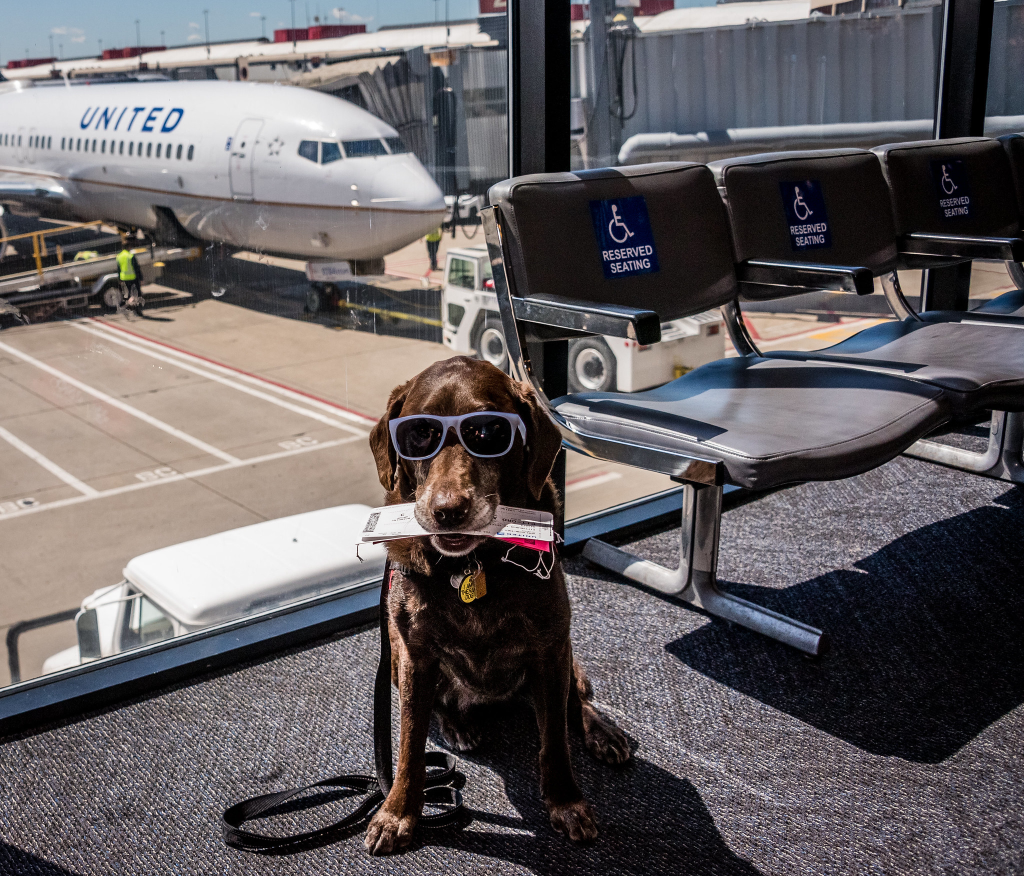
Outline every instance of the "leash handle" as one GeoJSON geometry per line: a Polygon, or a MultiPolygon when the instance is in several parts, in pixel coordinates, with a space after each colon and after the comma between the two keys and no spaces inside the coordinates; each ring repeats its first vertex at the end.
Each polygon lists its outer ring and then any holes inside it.
{"type": "MultiPolygon", "coordinates": [[[[285,850],[298,851],[307,844],[339,835],[368,821],[384,801],[393,783],[391,727],[391,669],[392,653],[390,643],[388,601],[392,572],[389,558],[385,564],[379,603],[380,655],[374,686],[374,747],[376,775],[346,774],[333,777],[308,785],[254,797],[231,806],[222,815],[222,834],[226,845],[242,850],[264,852],[285,850]],[[304,793],[319,788],[345,789],[367,795],[349,815],[325,827],[293,835],[275,836],[245,830],[242,825],[304,793]]],[[[461,778],[456,771],[457,759],[443,752],[427,752],[426,759],[425,803],[440,808],[439,812],[422,814],[418,823],[425,827],[443,827],[461,818],[463,799],[455,783],[461,778]]]]}

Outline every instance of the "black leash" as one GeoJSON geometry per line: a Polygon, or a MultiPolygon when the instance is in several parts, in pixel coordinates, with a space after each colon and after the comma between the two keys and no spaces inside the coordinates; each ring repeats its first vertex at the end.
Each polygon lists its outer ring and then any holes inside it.
{"type": "MultiPolygon", "coordinates": [[[[374,744],[376,775],[348,774],[335,776],[306,786],[258,796],[233,805],[222,816],[223,839],[228,846],[249,851],[287,851],[289,847],[300,848],[350,832],[369,820],[384,801],[393,783],[391,731],[391,647],[388,626],[388,596],[392,571],[389,559],[385,565],[379,602],[380,659],[374,684],[374,744]],[[362,802],[345,817],[325,827],[295,835],[275,836],[244,830],[241,826],[298,796],[315,789],[344,789],[366,795],[362,802]]],[[[426,805],[439,808],[438,812],[422,814],[417,823],[425,827],[443,827],[458,821],[463,815],[462,796],[456,784],[462,778],[456,771],[456,758],[443,752],[427,752],[426,805]]]]}

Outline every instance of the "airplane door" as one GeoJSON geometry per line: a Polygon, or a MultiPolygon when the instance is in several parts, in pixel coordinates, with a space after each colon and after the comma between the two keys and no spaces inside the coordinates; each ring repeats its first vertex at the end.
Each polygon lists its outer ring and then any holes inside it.
{"type": "Polygon", "coordinates": [[[25,147],[22,143],[27,136],[25,127],[18,128],[16,145],[15,150],[15,154],[16,160],[20,163],[24,163],[25,159],[25,147]]]}
{"type": "Polygon", "coordinates": [[[259,132],[263,124],[262,119],[246,119],[241,122],[232,141],[230,153],[230,182],[233,196],[240,198],[253,198],[253,176],[255,149],[259,132]]]}

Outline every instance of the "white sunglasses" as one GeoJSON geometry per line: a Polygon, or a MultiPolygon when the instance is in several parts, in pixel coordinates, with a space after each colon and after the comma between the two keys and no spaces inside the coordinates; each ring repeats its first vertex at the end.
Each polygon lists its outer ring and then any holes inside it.
{"type": "Polygon", "coordinates": [[[468,453],[478,458],[492,458],[507,454],[513,445],[516,432],[521,434],[524,445],[526,441],[526,428],[518,414],[498,412],[475,412],[456,416],[440,416],[420,414],[397,418],[390,421],[389,428],[392,442],[399,457],[412,461],[430,459],[441,450],[449,429],[454,428],[459,441],[468,453]]]}

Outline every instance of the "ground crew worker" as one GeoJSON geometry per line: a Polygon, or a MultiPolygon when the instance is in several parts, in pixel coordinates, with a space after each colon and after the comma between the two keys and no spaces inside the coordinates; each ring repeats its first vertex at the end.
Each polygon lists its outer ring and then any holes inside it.
{"type": "Polygon", "coordinates": [[[427,234],[425,238],[428,253],[430,260],[430,271],[438,271],[437,256],[439,246],[442,236],[442,229],[440,226],[433,231],[427,234]]]}
{"type": "Polygon", "coordinates": [[[126,287],[129,298],[127,304],[130,308],[136,306],[141,292],[141,285],[142,273],[136,258],[129,248],[127,241],[124,241],[121,249],[116,259],[119,270],[119,279],[126,287]]]}

